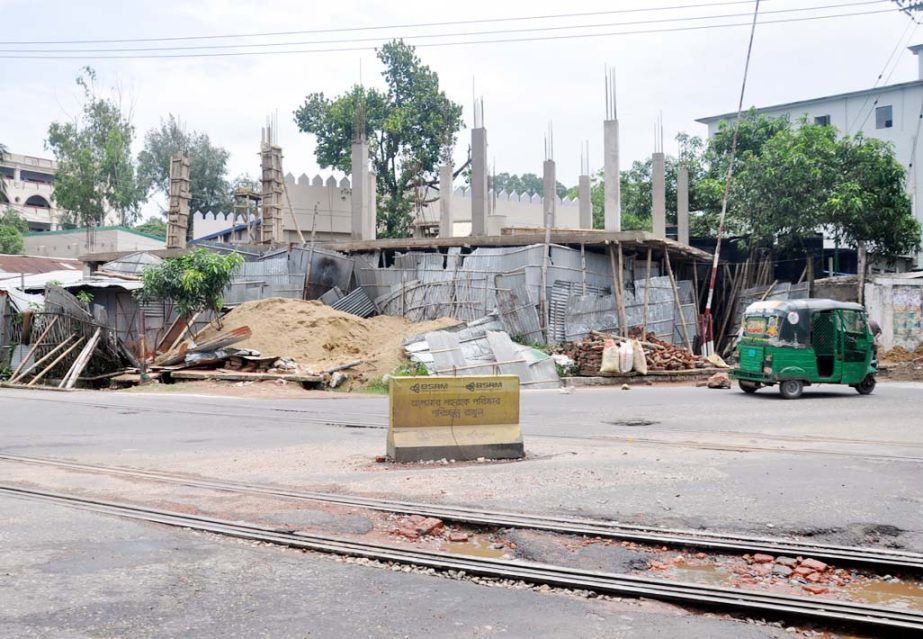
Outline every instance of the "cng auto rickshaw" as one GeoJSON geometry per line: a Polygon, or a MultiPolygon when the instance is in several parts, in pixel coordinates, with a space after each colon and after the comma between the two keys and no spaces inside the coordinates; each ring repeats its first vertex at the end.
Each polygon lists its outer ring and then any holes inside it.
{"type": "Polygon", "coordinates": [[[865,308],[858,304],[822,299],[756,302],[747,307],[743,315],[741,331],[736,351],[738,364],[730,373],[744,392],[753,393],[763,386],[779,385],[780,394],[788,400],[800,397],[805,386],[822,383],[847,384],[863,395],[870,394],[875,388],[877,368],[874,340],[869,328],[865,308]]]}

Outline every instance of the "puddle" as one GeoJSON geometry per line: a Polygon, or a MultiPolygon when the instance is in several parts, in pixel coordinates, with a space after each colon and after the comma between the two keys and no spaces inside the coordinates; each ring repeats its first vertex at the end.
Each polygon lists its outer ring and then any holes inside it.
{"type": "Polygon", "coordinates": [[[445,542],[440,546],[440,550],[447,553],[485,558],[501,558],[506,554],[506,550],[502,548],[499,549],[491,548],[492,542],[485,536],[473,535],[467,541],[461,542],[445,542]]]}
{"type": "Polygon", "coordinates": [[[846,586],[843,590],[851,599],[865,603],[899,607],[909,607],[923,610],[923,584],[912,582],[868,582],[846,586]]]}

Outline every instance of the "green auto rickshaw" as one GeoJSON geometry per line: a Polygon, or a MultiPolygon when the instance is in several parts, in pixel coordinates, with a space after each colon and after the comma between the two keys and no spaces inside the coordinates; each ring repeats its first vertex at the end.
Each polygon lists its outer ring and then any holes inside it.
{"type": "Polygon", "coordinates": [[[875,389],[877,366],[874,339],[869,329],[866,310],[862,305],[824,299],[753,302],[744,312],[737,350],[737,367],[730,372],[744,392],[753,393],[763,386],[779,385],[780,394],[788,400],[801,397],[804,386],[821,383],[848,384],[865,396],[875,389]]]}

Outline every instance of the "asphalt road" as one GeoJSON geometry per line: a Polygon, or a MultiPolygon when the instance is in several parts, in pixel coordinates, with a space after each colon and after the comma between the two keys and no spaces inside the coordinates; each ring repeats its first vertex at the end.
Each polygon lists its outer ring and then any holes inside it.
{"type": "MultiPolygon", "coordinates": [[[[387,399],[333,394],[305,400],[259,400],[189,396],[180,394],[60,393],[0,390],[0,452],[171,470],[317,489],[541,512],[571,513],[617,520],[764,533],[803,535],[830,542],[883,544],[923,551],[923,384],[883,384],[868,398],[835,386],[808,390],[802,400],[785,401],[769,390],[754,395],[697,388],[579,389],[570,394],[538,390],[522,394],[522,420],[528,459],[519,462],[390,466],[373,462],[384,451],[387,399]]],[[[531,591],[508,591],[420,575],[397,574],[310,555],[253,546],[3,498],[1,573],[0,636],[189,636],[189,626],[197,636],[423,636],[436,632],[446,636],[488,636],[503,629],[503,636],[768,636],[775,630],[676,615],[672,610],[624,610],[628,603],[593,602],[531,591]]],[[[12,467],[0,463],[0,477],[12,467]]]]}

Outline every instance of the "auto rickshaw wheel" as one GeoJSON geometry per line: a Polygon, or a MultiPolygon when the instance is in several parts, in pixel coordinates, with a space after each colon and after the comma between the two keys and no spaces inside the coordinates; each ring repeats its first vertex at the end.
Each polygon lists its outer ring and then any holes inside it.
{"type": "Polygon", "coordinates": [[[746,393],[751,394],[755,393],[761,386],[761,384],[744,380],[738,380],[738,385],[740,389],[746,393]]]}
{"type": "Polygon", "coordinates": [[[876,381],[873,375],[869,374],[860,383],[853,386],[857,392],[863,395],[867,395],[872,393],[876,385],[876,381]]]}
{"type": "Polygon", "coordinates": [[[803,389],[803,382],[799,380],[785,380],[780,383],[779,390],[783,398],[788,399],[797,399],[802,395],[803,389]]]}

